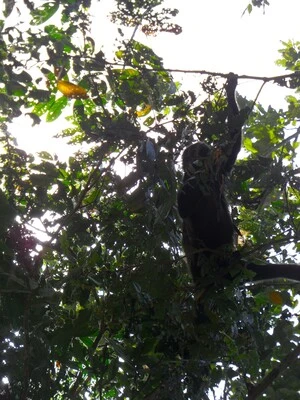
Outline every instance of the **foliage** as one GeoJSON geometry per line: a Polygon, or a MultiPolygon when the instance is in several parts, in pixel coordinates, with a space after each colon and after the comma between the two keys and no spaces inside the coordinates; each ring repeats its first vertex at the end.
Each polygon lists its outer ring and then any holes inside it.
{"type": "MultiPolygon", "coordinates": [[[[122,28],[113,60],[108,59],[89,35],[89,0],[44,2],[39,8],[29,1],[23,1],[31,20],[28,30],[10,20],[17,12],[14,1],[6,1],[0,41],[1,173],[0,209],[1,227],[0,313],[2,322],[0,347],[3,357],[0,370],[2,397],[16,399],[206,399],[208,391],[225,382],[223,398],[242,399],[293,351],[299,341],[299,326],[295,321],[295,296],[299,285],[274,282],[275,289],[269,286],[245,286],[238,275],[230,282],[223,281],[208,291],[204,301],[205,312],[209,318],[203,322],[197,320],[193,288],[188,277],[182,253],[180,223],[176,207],[176,192],[181,180],[179,156],[186,145],[197,138],[216,145],[221,144],[226,130],[226,103],[222,88],[225,81],[210,76],[202,77],[197,91],[183,92],[152,49],[132,38],[126,42],[122,28]],[[27,154],[17,146],[9,131],[9,124],[22,114],[29,114],[35,125],[43,119],[50,122],[68,113],[70,126],[60,134],[72,143],[89,146],[63,162],[45,151],[37,155],[27,154]],[[70,99],[58,92],[55,68],[62,70],[61,80],[73,82],[89,96],[70,99]],[[129,173],[121,178],[116,162],[125,164],[129,173]],[[198,91],[207,96],[199,101],[198,91]]],[[[297,92],[288,97],[288,111],[265,109],[257,103],[245,127],[245,154],[235,167],[229,187],[229,195],[236,221],[246,238],[239,251],[248,260],[267,260],[293,262],[293,252],[299,249],[299,181],[295,161],[298,142],[299,100],[297,92]]],[[[161,1],[129,1],[116,1],[117,10],[111,15],[114,22],[136,27],[148,25],[148,30],[173,32],[171,18],[177,14],[176,10],[160,8],[161,1]]],[[[299,359],[265,388],[265,398],[296,399],[299,388],[299,359]]],[[[289,69],[292,44],[286,44],[280,64],[289,69]]],[[[293,52],[293,64],[298,61],[298,53],[293,52]]],[[[242,107],[250,104],[244,99],[240,99],[242,107]]]]}
{"type": "Polygon", "coordinates": [[[245,13],[247,9],[247,11],[250,15],[253,10],[253,7],[257,7],[258,8],[263,7],[264,12],[265,11],[265,7],[271,4],[269,2],[268,0],[251,0],[251,3],[248,4],[247,7],[244,12],[245,13]]]}

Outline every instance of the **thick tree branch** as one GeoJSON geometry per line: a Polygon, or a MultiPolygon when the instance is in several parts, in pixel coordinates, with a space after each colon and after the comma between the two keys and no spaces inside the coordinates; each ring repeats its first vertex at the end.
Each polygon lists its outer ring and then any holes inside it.
{"type": "Polygon", "coordinates": [[[279,278],[300,281],[300,264],[270,264],[262,265],[251,263],[244,265],[248,270],[252,271],[256,274],[253,278],[254,281],[268,279],[277,279],[279,278]]]}

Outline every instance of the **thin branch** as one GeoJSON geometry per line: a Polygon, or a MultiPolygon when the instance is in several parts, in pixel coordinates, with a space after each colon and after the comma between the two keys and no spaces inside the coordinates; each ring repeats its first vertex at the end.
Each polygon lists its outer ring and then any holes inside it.
{"type": "MultiPolygon", "coordinates": [[[[228,73],[217,72],[204,70],[194,69],[183,69],[165,68],[154,68],[150,70],[159,72],[161,71],[177,73],[192,74],[208,75],[216,77],[221,77],[227,79],[230,72],[228,73]]],[[[268,77],[248,75],[240,75],[236,74],[239,80],[243,79],[250,80],[258,80],[262,81],[266,83],[269,82],[273,82],[278,83],[285,79],[294,78],[300,78],[300,71],[295,71],[295,72],[287,74],[268,77]]],[[[106,64],[110,66],[123,67],[125,63],[120,63],[105,61],[106,64]]],[[[101,63],[90,56],[83,57],[88,58],[93,60],[97,64],[101,63]]],[[[132,65],[127,65],[131,68],[132,68],[132,65]]]]}
{"type": "Polygon", "coordinates": [[[244,251],[243,252],[243,257],[247,257],[256,253],[260,251],[264,251],[269,248],[270,244],[271,245],[273,246],[278,244],[282,245],[286,245],[294,243],[297,239],[297,238],[293,236],[291,237],[286,237],[278,239],[274,239],[271,243],[269,242],[264,243],[260,245],[256,245],[252,248],[249,251],[248,249],[244,251]]]}
{"type": "MultiPolygon", "coordinates": [[[[271,77],[267,77],[247,75],[240,75],[236,74],[239,80],[243,79],[252,80],[260,80],[266,82],[264,83],[271,82],[279,82],[282,80],[290,78],[296,78],[294,77],[300,78],[300,72],[297,71],[295,72],[283,75],[275,76],[271,77]]],[[[230,73],[225,73],[208,71],[204,70],[195,70],[173,69],[164,69],[164,71],[178,73],[196,74],[207,75],[218,77],[221,77],[227,79],[230,73]]],[[[157,69],[158,72],[161,69],[157,69]]]]}
{"type": "Polygon", "coordinates": [[[261,92],[263,88],[266,83],[266,81],[263,81],[263,82],[258,92],[254,101],[253,102],[250,112],[252,112],[256,103],[261,92]]]}

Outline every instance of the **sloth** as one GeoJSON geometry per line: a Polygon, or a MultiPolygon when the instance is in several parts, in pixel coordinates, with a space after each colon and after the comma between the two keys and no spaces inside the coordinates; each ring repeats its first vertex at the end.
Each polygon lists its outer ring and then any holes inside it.
{"type": "Polygon", "coordinates": [[[268,264],[264,265],[244,262],[234,250],[234,238],[239,229],[234,224],[229,210],[229,206],[225,195],[226,179],[230,174],[241,148],[242,136],[242,127],[248,114],[247,109],[242,116],[236,102],[235,93],[237,82],[237,76],[231,73],[228,77],[226,84],[227,104],[227,130],[222,144],[216,147],[211,147],[203,142],[197,142],[189,146],[184,150],[182,158],[183,172],[184,170],[183,182],[177,196],[178,210],[182,220],[183,246],[193,280],[196,286],[202,286],[203,277],[210,276],[210,282],[215,282],[214,278],[218,276],[228,276],[230,265],[239,263],[241,267],[254,272],[253,281],[283,278],[300,282],[300,264],[268,264]]]}
{"type": "Polygon", "coordinates": [[[217,147],[211,147],[203,142],[197,142],[187,147],[183,152],[182,161],[184,174],[182,186],[179,191],[177,200],[179,213],[183,222],[183,246],[188,262],[191,274],[196,285],[205,272],[203,268],[203,260],[209,259],[220,249],[233,249],[234,235],[236,229],[231,217],[228,204],[225,195],[225,182],[233,167],[241,147],[242,135],[242,125],[239,119],[239,109],[236,102],[235,91],[237,84],[237,78],[234,74],[230,74],[226,84],[226,90],[228,106],[227,121],[228,130],[225,143],[217,147]]]}

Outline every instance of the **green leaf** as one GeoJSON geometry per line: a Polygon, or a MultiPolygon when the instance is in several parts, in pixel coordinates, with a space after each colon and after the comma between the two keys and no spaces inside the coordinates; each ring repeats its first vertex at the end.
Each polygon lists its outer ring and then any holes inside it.
{"type": "Polygon", "coordinates": [[[68,102],[68,101],[67,97],[63,96],[62,97],[55,101],[51,106],[47,114],[46,119],[47,122],[51,122],[57,119],[61,114],[63,110],[66,106],[68,102]]]}
{"type": "Polygon", "coordinates": [[[32,110],[32,113],[35,114],[40,117],[41,116],[51,109],[55,102],[55,95],[53,94],[47,102],[42,102],[35,105],[32,110]]]}
{"type": "Polygon", "coordinates": [[[52,155],[49,153],[45,151],[41,151],[43,152],[39,152],[38,154],[40,158],[46,160],[51,160],[52,162],[53,158],[52,155]]]}
{"type": "Polygon", "coordinates": [[[54,25],[48,25],[45,27],[45,31],[49,36],[52,40],[57,41],[61,41],[64,39],[65,35],[61,30],[54,25]]]}
{"type": "Polygon", "coordinates": [[[92,348],[92,347],[94,343],[94,341],[89,337],[81,337],[80,340],[87,348],[92,348]]]}
{"type": "Polygon", "coordinates": [[[114,399],[118,397],[118,393],[116,389],[114,388],[109,390],[105,393],[105,397],[103,398],[108,399],[114,399]]]}
{"type": "Polygon", "coordinates": [[[125,55],[125,51],[121,50],[119,50],[115,52],[116,57],[119,59],[123,59],[124,55],[125,55]]]}
{"type": "Polygon", "coordinates": [[[151,117],[146,118],[146,119],[143,123],[148,127],[152,125],[155,121],[155,118],[150,116],[151,117]]]}
{"type": "Polygon", "coordinates": [[[60,2],[49,2],[34,10],[31,13],[33,17],[30,23],[32,25],[39,25],[45,22],[49,19],[55,14],[59,7],[60,2]]]}
{"type": "Polygon", "coordinates": [[[250,138],[245,138],[243,144],[246,149],[247,150],[254,154],[258,152],[253,146],[252,142],[250,138]]]}

